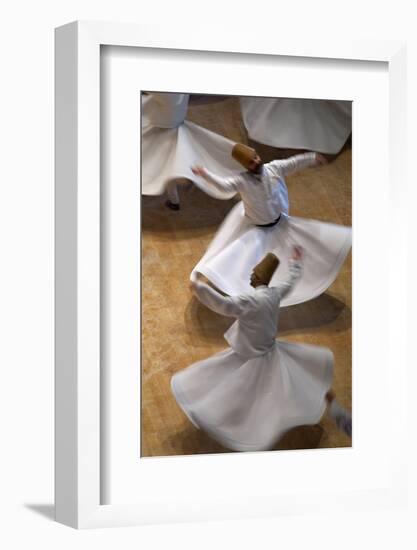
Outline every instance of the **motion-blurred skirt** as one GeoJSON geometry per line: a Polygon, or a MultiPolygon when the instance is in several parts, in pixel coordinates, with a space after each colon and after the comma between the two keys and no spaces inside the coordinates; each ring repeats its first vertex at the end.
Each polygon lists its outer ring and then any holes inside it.
{"type": "Polygon", "coordinates": [[[172,390],[178,404],[193,424],[206,432],[226,448],[237,451],[258,451],[271,449],[287,430],[300,425],[315,424],[319,422],[326,408],[325,395],[330,388],[333,374],[333,354],[329,349],[317,346],[294,344],[276,340],[274,345],[267,354],[251,358],[243,358],[229,348],[209,358],[198,362],[174,375],[171,381],[172,390]]]}
{"type": "Polygon", "coordinates": [[[290,292],[282,299],[281,306],[287,306],[301,303],[316,297],[325,291],[335,279],[351,247],[351,228],[345,226],[333,224],[281,214],[279,222],[271,227],[258,227],[251,224],[244,214],[243,202],[239,202],[230,212],[219,229],[204,255],[193,270],[191,277],[197,272],[201,273],[219,290],[229,295],[239,295],[251,292],[250,279],[253,268],[264,256],[267,252],[273,252],[280,260],[280,264],[268,286],[277,286],[289,278],[289,259],[292,255],[294,245],[303,246],[303,270],[301,278],[290,292]]]}

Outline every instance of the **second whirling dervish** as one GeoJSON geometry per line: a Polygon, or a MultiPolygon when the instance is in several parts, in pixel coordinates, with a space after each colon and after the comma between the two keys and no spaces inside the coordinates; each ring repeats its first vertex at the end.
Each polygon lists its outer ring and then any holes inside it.
{"type": "Polygon", "coordinates": [[[224,336],[230,347],[175,374],[171,380],[171,387],[176,401],[193,424],[207,433],[226,448],[237,451],[258,451],[271,449],[289,429],[302,425],[312,425],[318,423],[326,410],[337,426],[350,437],[352,433],[352,415],[339,404],[331,388],[333,376],[334,358],[330,349],[320,346],[291,343],[276,339],[280,306],[285,297],[301,278],[303,250],[293,246],[288,277],[280,285],[273,287],[268,286],[280,262],[274,254],[269,253],[254,267],[250,276],[250,292],[237,296],[224,296],[200,280],[196,274],[192,277],[191,288],[200,302],[215,312],[236,319],[224,336]]]}
{"type": "Polygon", "coordinates": [[[289,216],[289,200],[284,177],[301,169],[327,163],[325,157],[318,153],[306,153],[264,164],[255,150],[243,144],[235,144],[231,155],[247,170],[238,175],[226,178],[215,175],[203,166],[194,166],[192,171],[219,192],[240,193],[241,200],[228,214],[202,258],[193,270],[192,277],[197,273],[204,275],[216,288],[229,295],[241,294],[250,290],[249,283],[252,268],[269,250],[280,258],[282,268],[274,274],[269,286],[279,286],[288,276],[292,248],[296,242],[305,250],[303,280],[282,299],[281,305],[286,306],[304,302],[323,293],[334,281],[351,247],[351,227],[297,217],[289,216]]]}

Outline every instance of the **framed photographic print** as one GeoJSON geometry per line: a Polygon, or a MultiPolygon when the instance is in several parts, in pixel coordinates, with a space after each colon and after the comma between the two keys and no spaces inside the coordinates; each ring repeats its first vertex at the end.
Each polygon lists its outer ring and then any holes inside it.
{"type": "Polygon", "coordinates": [[[296,44],[265,36],[249,48],[239,30],[214,38],[202,31],[183,38],[171,30],[120,24],[76,22],[56,29],[56,520],[77,527],[268,516],[339,508],[344,510],[398,504],[405,498],[403,409],[400,405],[406,369],[403,326],[405,299],[397,287],[405,279],[405,227],[400,216],[403,205],[405,44],[385,41],[296,44]],[[277,359],[267,360],[263,342],[245,352],[232,333],[234,320],[248,313],[253,295],[258,295],[256,274],[260,288],[282,288],[277,359]],[[279,215],[262,213],[246,188],[248,175],[263,182],[266,175],[282,183],[279,196],[272,194],[264,204],[279,202],[279,215]],[[342,411],[352,414],[353,434],[333,418],[321,420],[329,390],[334,390],[342,411]],[[302,245],[303,265],[299,283],[284,294],[283,287],[297,261],[296,245],[302,245]],[[280,262],[266,282],[255,268],[271,250],[280,262]],[[387,425],[396,433],[396,445],[385,445],[387,425]],[[317,369],[322,368],[320,384],[309,369],[314,362],[318,349],[317,369]],[[388,315],[380,315],[379,297],[384,296],[388,315]],[[222,375],[211,377],[214,361],[222,375]],[[231,342],[232,352],[222,352],[231,342]],[[389,266],[380,264],[389,255],[389,266]]]}
{"type": "MultiPolygon", "coordinates": [[[[146,92],[142,94],[142,199],[141,250],[142,358],[141,457],[223,453],[234,449],[249,451],[351,446],[351,437],[324,417],[325,429],[316,421],[323,416],[323,400],[330,383],[349,410],[351,406],[351,269],[349,252],[351,247],[351,101],[226,96],[146,92]],[[289,293],[280,298],[279,334],[286,342],[276,350],[281,358],[277,361],[272,357],[262,367],[253,365],[253,357],[262,357],[270,342],[257,343],[242,363],[235,355],[222,359],[226,341],[232,333],[234,318],[212,310],[199,302],[200,293],[191,298],[188,279],[200,274],[206,276],[216,288],[230,296],[252,295],[251,270],[267,253],[276,255],[280,264],[268,286],[277,288],[287,280],[293,245],[303,248],[302,274],[289,293]],[[243,167],[232,156],[240,151],[250,153],[255,149],[265,168],[256,167],[241,203],[230,185],[239,184],[243,167]],[[274,194],[265,212],[246,206],[264,171],[272,174],[274,194]],[[323,352],[322,370],[309,355],[323,352]],[[207,173],[202,178],[192,172],[204,163],[207,173]],[[278,184],[275,170],[290,171],[278,184]],[[300,377],[293,378],[292,361],[300,367],[300,377]],[[305,370],[299,363],[298,352],[306,353],[305,370]],[[228,177],[213,180],[212,169],[228,177]],[[306,346],[326,345],[326,351],[306,346]],[[332,364],[337,365],[335,378],[330,372],[332,364]],[[312,367],[314,388],[309,385],[312,367]],[[255,216],[258,223],[245,222],[255,216]],[[287,348],[287,337],[295,347],[287,348]],[[185,371],[193,361],[199,364],[185,371]],[[282,216],[278,222],[275,207],[282,216]],[[228,376],[235,369],[235,380],[228,376]],[[297,400],[302,408],[293,409],[297,400]]],[[[265,319],[253,333],[265,334],[265,319]]],[[[272,341],[277,336],[274,319],[272,341]]],[[[247,317],[254,313],[248,303],[247,317]]],[[[203,294],[212,291],[202,286],[203,294]]]]}

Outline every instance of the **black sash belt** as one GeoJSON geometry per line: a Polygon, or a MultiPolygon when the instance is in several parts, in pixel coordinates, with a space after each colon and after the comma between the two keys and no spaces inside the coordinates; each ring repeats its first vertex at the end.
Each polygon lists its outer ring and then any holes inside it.
{"type": "Polygon", "coordinates": [[[271,227],[275,225],[280,221],[281,215],[281,213],[276,220],[270,223],[261,225],[256,224],[257,227],[271,227]]]}

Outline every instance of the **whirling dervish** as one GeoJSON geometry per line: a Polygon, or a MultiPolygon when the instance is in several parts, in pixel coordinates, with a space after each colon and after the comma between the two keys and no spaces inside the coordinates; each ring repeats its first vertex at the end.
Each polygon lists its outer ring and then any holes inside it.
{"type": "Polygon", "coordinates": [[[290,216],[288,193],[284,177],[301,169],[327,163],[325,157],[318,153],[306,153],[264,164],[255,150],[243,144],[235,144],[231,155],[247,170],[237,175],[229,177],[219,177],[202,165],[192,166],[193,172],[219,193],[239,193],[242,200],[232,209],[217,232],[202,258],[192,271],[192,278],[197,272],[203,275],[219,290],[230,295],[242,294],[250,290],[249,281],[252,268],[269,250],[280,258],[282,267],[272,278],[270,286],[278,286],[287,278],[293,245],[298,243],[305,251],[303,280],[283,298],[281,304],[285,306],[300,303],[316,297],[325,291],[335,279],[351,247],[351,228],[339,225],[290,216]]]}
{"type": "Polygon", "coordinates": [[[293,246],[289,267],[289,275],[277,286],[268,286],[280,262],[274,254],[269,253],[254,267],[250,276],[251,291],[237,296],[224,296],[203,282],[194,274],[191,284],[192,290],[200,302],[215,312],[236,319],[224,336],[230,347],[175,374],[171,381],[171,387],[176,400],[191,422],[225,447],[237,451],[261,451],[273,448],[285,432],[296,426],[318,423],[327,408],[329,415],[349,437],[352,432],[351,414],[339,405],[331,388],[333,375],[334,361],[332,352],[327,348],[309,345],[289,343],[276,339],[280,305],[300,278],[302,267],[302,249],[293,246]]]}

